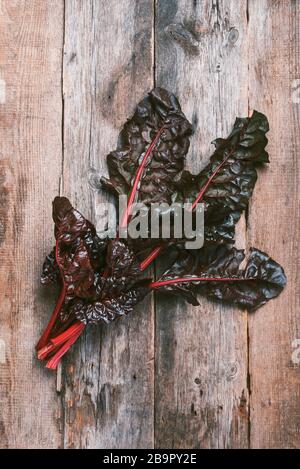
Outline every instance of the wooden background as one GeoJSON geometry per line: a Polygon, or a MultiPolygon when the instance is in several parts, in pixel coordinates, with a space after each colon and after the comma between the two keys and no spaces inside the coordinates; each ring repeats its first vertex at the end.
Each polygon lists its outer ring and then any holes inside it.
{"type": "Polygon", "coordinates": [[[299,251],[300,38],[300,0],[0,0],[0,414],[0,447],[7,448],[300,448],[300,354],[295,347],[300,346],[299,251]],[[34,356],[34,345],[46,324],[54,303],[53,295],[42,289],[39,283],[42,260],[54,243],[50,201],[59,193],[69,196],[78,209],[95,222],[100,202],[108,199],[91,189],[88,178],[95,173],[106,173],[105,155],[115,147],[120,128],[137,103],[155,84],[167,88],[178,96],[184,111],[195,127],[187,164],[195,171],[203,167],[212,150],[210,141],[216,137],[226,136],[237,115],[245,116],[254,108],[267,114],[270,121],[269,150],[271,162],[268,169],[262,170],[246,217],[239,224],[238,245],[247,248],[252,245],[267,252],[285,267],[289,284],[280,297],[253,314],[203,301],[198,308],[173,300],[166,303],[159,297],[149,298],[132,316],[108,326],[90,328],[65,359],[57,375],[43,368],[34,356]]]}

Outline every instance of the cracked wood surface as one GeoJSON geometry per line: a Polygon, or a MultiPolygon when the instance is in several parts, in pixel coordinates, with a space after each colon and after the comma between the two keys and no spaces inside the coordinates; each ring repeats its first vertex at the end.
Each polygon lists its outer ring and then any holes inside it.
{"type": "MultiPolygon", "coordinates": [[[[247,334],[247,313],[232,307],[214,304],[201,298],[201,306],[194,307],[176,299],[157,300],[156,329],[156,374],[155,378],[156,446],[161,447],[223,448],[230,447],[244,448],[248,446],[247,334]]],[[[247,13],[246,2],[227,1],[223,2],[202,1],[194,3],[188,0],[165,2],[161,0],[157,2],[156,17],[156,83],[172,90],[178,97],[184,111],[195,127],[187,164],[193,172],[197,172],[206,164],[213,149],[210,142],[217,137],[227,136],[237,115],[248,115],[247,13]],[[193,31],[193,42],[189,34],[183,34],[183,30],[193,31]],[[198,44],[198,52],[195,51],[195,39],[198,44]],[[232,30],[239,31],[233,37],[232,30]]],[[[238,242],[241,248],[245,243],[245,224],[243,219],[238,228],[238,242]]]]}
{"type": "Polygon", "coordinates": [[[60,445],[60,406],[56,395],[53,375],[44,370],[34,357],[34,347],[44,327],[53,304],[52,296],[40,288],[38,280],[41,267],[41,260],[48,252],[53,243],[53,225],[50,218],[51,208],[49,202],[58,192],[62,155],[61,135],[62,113],[61,88],[60,78],[61,70],[63,18],[62,1],[55,1],[55,8],[51,8],[49,2],[17,0],[13,1],[0,1],[0,77],[5,83],[5,96],[0,105],[0,283],[1,287],[0,302],[0,336],[4,350],[0,365],[0,446],[6,448],[56,447],[60,445]]]}
{"type": "Polygon", "coordinates": [[[249,327],[249,367],[251,391],[250,407],[251,427],[251,448],[300,448],[300,374],[299,361],[292,360],[295,340],[300,339],[299,266],[300,201],[299,188],[299,148],[300,100],[294,89],[300,76],[299,48],[300,42],[300,3],[292,1],[274,2],[270,0],[249,2],[249,39],[252,49],[249,64],[249,106],[258,108],[268,116],[270,123],[269,141],[270,165],[269,169],[261,174],[249,209],[248,243],[267,251],[284,265],[288,280],[287,287],[275,303],[271,302],[260,311],[250,316],[249,327]]]}
{"type": "Polygon", "coordinates": [[[235,448],[300,447],[299,365],[292,362],[293,342],[300,338],[298,276],[299,201],[298,134],[300,105],[296,88],[299,78],[300,3],[290,0],[109,0],[0,0],[0,286],[0,446],[11,448],[235,448]],[[244,116],[254,108],[266,113],[270,121],[269,168],[261,171],[248,214],[239,223],[237,242],[239,247],[255,246],[270,253],[285,267],[289,284],[281,296],[253,314],[204,301],[197,308],[157,295],[147,300],[129,317],[107,326],[89,327],[73,350],[65,358],[57,376],[43,368],[34,357],[33,347],[46,323],[54,302],[53,292],[47,293],[38,285],[43,256],[51,249],[53,242],[50,202],[59,191],[70,198],[75,206],[95,222],[103,215],[102,203],[110,199],[93,189],[93,181],[99,173],[107,173],[105,155],[114,148],[120,128],[139,100],[155,84],[169,88],[178,96],[184,112],[195,127],[188,159],[188,167],[196,172],[205,164],[212,150],[209,142],[216,137],[226,136],[238,114],[244,116]]]}
{"type": "MultiPolygon", "coordinates": [[[[65,37],[63,82],[64,90],[64,159],[62,192],[71,199],[75,206],[94,222],[103,214],[101,203],[108,200],[104,194],[92,191],[88,181],[88,176],[92,177],[99,173],[107,174],[105,155],[114,149],[120,128],[143,95],[153,87],[153,11],[152,2],[147,0],[111,1],[102,0],[80,1],[67,0],[65,4],[65,37]]],[[[129,318],[123,318],[111,326],[89,327],[80,341],[64,362],[62,373],[62,396],[64,408],[64,443],[66,448],[153,447],[153,402],[154,384],[153,375],[154,319],[153,300],[150,296],[129,318]]]]}

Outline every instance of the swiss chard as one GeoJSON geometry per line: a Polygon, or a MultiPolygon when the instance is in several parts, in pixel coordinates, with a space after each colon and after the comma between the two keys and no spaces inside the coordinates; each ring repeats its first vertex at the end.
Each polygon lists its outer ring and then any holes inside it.
{"type": "MultiPolygon", "coordinates": [[[[175,180],[174,202],[189,202],[193,210],[200,202],[205,204],[205,222],[204,237],[206,242],[219,242],[234,243],[235,227],[242,213],[247,207],[257,179],[257,166],[269,162],[268,154],[265,149],[268,141],[266,135],[269,129],[267,117],[255,110],[250,118],[237,118],[232,131],[226,139],[218,138],[213,143],[216,149],[207,165],[197,176],[185,170],[181,174],[179,181],[175,180]]],[[[153,259],[162,251],[156,246],[142,265],[146,268],[153,259]]]]}
{"type": "Polygon", "coordinates": [[[193,208],[200,202],[205,203],[205,240],[216,242],[233,242],[235,225],[241,214],[247,207],[257,179],[256,167],[261,164],[269,162],[268,154],[265,149],[268,141],[266,137],[269,127],[267,117],[255,111],[250,118],[237,118],[232,131],[227,139],[218,139],[213,142],[216,148],[207,166],[197,175],[193,175],[185,170],[178,185],[179,189],[178,199],[191,203],[193,208]]]}
{"type": "Polygon", "coordinates": [[[286,285],[286,278],[282,267],[266,254],[256,249],[251,249],[245,269],[240,269],[240,264],[245,259],[244,251],[220,245],[216,247],[203,248],[195,252],[183,250],[169,270],[163,274],[160,280],[151,284],[151,288],[159,288],[164,291],[184,297],[190,304],[199,305],[197,294],[204,295],[214,299],[232,303],[253,310],[261,306],[269,300],[278,296],[286,285]]]}
{"type": "Polygon", "coordinates": [[[55,309],[48,325],[37,346],[39,359],[50,359],[46,367],[55,368],[63,355],[79,336],[87,323],[92,323],[101,321],[110,322],[118,317],[130,313],[136,303],[142,300],[149,291],[150,280],[141,277],[142,272],[134,254],[123,240],[100,240],[96,234],[94,226],[72,207],[67,198],[57,197],[53,203],[53,217],[55,225],[56,249],[46,259],[43,270],[42,283],[47,284],[57,281],[61,284],[61,291],[55,309]]]}
{"type": "Polygon", "coordinates": [[[157,202],[163,202],[170,203],[174,190],[174,181],[180,174],[184,167],[184,160],[189,148],[189,136],[192,131],[192,127],[182,112],[177,99],[173,94],[162,88],[154,88],[138,105],[132,118],[126,122],[119,136],[117,149],[106,156],[110,179],[102,178],[102,184],[108,189],[119,195],[124,194],[129,196],[129,207],[134,202],[137,195],[140,201],[146,204],[157,202]]]}
{"type": "Polygon", "coordinates": [[[135,305],[153,290],[182,296],[190,303],[198,305],[198,294],[238,305],[253,310],[279,295],[287,282],[283,269],[266,254],[256,249],[251,249],[245,268],[240,268],[245,253],[230,246],[234,241],[235,225],[248,204],[257,178],[256,166],[269,161],[265,148],[267,144],[268,121],[264,115],[254,111],[251,117],[236,120],[232,131],[227,139],[216,139],[215,150],[207,166],[196,176],[184,170],[184,161],[188,150],[191,125],[185,117],[175,96],[161,88],[155,88],[138,106],[132,118],[126,122],[120,134],[117,149],[107,156],[109,179],[103,178],[101,184],[118,195],[125,194],[128,198],[127,207],[119,224],[119,228],[126,228],[132,216],[133,203],[139,201],[148,206],[154,203],[190,202],[192,211],[200,201],[205,205],[204,247],[197,250],[187,250],[182,248],[183,239],[128,239],[102,240],[98,237],[94,226],[77,211],[65,197],[56,197],[53,203],[56,245],[44,262],[41,280],[44,285],[59,283],[60,293],[50,321],[37,346],[39,359],[47,359],[47,367],[54,369],[62,357],[75,342],[89,323],[109,322],[132,311],[135,305]],[[164,249],[168,249],[172,243],[178,246],[178,258],[158,281],[143,278],[143,272],[164,249]]]}
{"type": "MultiPolygon", "coordinates": [[[[44,358],[54,351],[54,347],[48,347],[53,336],[61,332],[65,329],[68,306],[76,296],[87,298],[91,298],[94,294],[97,272],[104,267],[106,243],[98,238],[94,226],[88,221],[76,210],[72,206],[67,198],[63,197],[55,197],[53,204],[53,218],[55,225],[55,231],[56,245],[51,254],[47,257],[43,267],[42,280],[42,284],[48,284],[52,282],[59,282],[61,290],[54,310],[49,323],[37,345],[38,353],[40,358],[44,358]],[[48,351],[47,355],[44,354],[47,349],[48,351]]],[[[67,325],[72,326],[77,317],[73,317],[67,325]]]]}

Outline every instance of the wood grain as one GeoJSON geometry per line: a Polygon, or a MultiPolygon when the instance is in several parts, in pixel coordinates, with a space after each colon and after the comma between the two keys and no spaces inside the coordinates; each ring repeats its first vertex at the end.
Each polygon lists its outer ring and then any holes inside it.
{"type": "MultiPolygon", "coordinates": [[[[107,173],[105,155],[115,148],[119,131],[139,100],[153,87],[153,3],[148,0],[130,0],[125,2],[98,0],[67,0],[65,12],[64,91],[64,159],[62,192],[71,198],[76,207],[93,220],[104,214],[100,203],[108,200],[102,193],[93,192],[87,178],[107,173]]],[[[132,316],[108,326],[90,327],[80,343],[64,362],[63,377],[63,400],[65,407],[65,422],[64,439],[66,448],[136,448],[153,446],[153,308],[150,297],[132,316]]]]}
{"type": "Polygon", "coordinates": [[[59,431],[60,406],[55,391],[55,384],[52,373],[46,372],[34,357],[34,346],[48,319],[53,303],[53,296],[41,290],[39,279],[42,260],[53,243],[50,201],[58,192],[62,153],[61,142],[61,70],[63,15],[63,1],[53,0],[47,2],[18,0],[13,1],[0,1],[0,75],[2,93],[0,103],[0,283],[0,339],[2,346],[2,355],[0,365],[0,448],[57,448],[62,440],[59,431]]]}
{"type": "Polygon", "coordinates": [[[251,435],[251,448],[300,448],[300,392],[299,363],[292,362],[293,342],[300,337],[299,270],[300,197],[299,192],[300,173],[299,164],[299,144],[300,102],[294,90],[294,82],[300,78],[299,52],[300,26],[300,3],[290,0],[280,2],[255,0],[249,3],[249,43],[250,49],[249,76],[250,106],[261,110],[268,116],[270,123],[269,143],[270,163],[269,168],[261,174],[250,208],[248,233],[249,245],[253,245],[269,253],[284,266],[288,280],[287,288],[276,301],[271,302],[251,317],[249,325],[250,345],[251,435]]]}
{"type": "MultiPolygon", "coordinates": [[[[158,299],[156,324],[155,446],[162,448],[243,448],[248,446],[247,334],[247,314],[229,307],[210,303],[203,299],[199,307],[186,306],[183,302],[158,299]]],[[[156,11],[156,57],[157,85],[169,88],[179,97],[183,110],[195,127],[188,159],[189,166],[195,173],[204,166],[212,150],[210,143],[214,138],[226,136],[231,128],[237,115],[248,116],[247,2],[223,1],[168,1],[158,0],[156,11]]],[[[245,232],[242,221],[238,236],[240,245],[245,243],[245,232]]]]}
{"type": "MultiPolygon", "coordinates": [[[[300,106],[300,3],[294,0],[96,0],[0,0],[0,408],[0,448],[300,448],[300,408],[299,365],[292,355],[300,339],[299,266],[300,199],[298,162],[300,106]],[[51,200],[59,193],[69,196],[75,206],[99,226],[110,198],[94,188],[99,175],[107,172],[105,155],[115,147],[119,131],[139,100],[154,86],[155,82],[176,94],[195,129],[188,158],[188,167],[196,173],[203,167],[212,151],[211,140],[227,135],[237,115],[245,116],[254,108],[267,114],[270,122],[269,144],[270,166],[261,171],[247,217],[242,219],[237,230],[238,247],[254,246],[267,252],[283,265],[288,277],[288,285],[282,295],[252,315],[204,300],[198,308],[159,295],[146,301],[129,317],[108,326],[90,327],[64,359],[55,388],[55,374],[46,370],[35,360],[33,348],[51,313],[56,292],[43,290],[39,284],[41,262],[53,245],[53,225],[51,219],[51,200]]],[[[157,273],[164,267],[160,261],[157,266],[157,273]]]]}

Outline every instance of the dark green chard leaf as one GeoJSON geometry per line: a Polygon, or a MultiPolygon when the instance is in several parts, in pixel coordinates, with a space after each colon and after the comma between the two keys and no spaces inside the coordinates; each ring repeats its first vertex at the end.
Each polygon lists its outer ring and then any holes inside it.
{"type": "Polygon", "coordinates": [[[286,284],[286,277],[281,266],[263,252],[252,247],[245,269],[240,269],[240,264],[245,259],[244,251],[226,247],[224,244],[216,247],[209,246],[196,252],[188,251],[182,251],[172,267],[161,277],[159,281],[152,284],[152,288],[159,288],[166,292],[182,296],[193,305],[198,305],[197,293],[211,298],[224,301],[254,310],[261,306],[269,300],[278,296],[286,284]]]}

